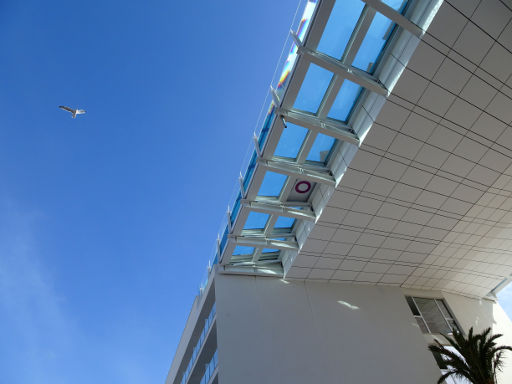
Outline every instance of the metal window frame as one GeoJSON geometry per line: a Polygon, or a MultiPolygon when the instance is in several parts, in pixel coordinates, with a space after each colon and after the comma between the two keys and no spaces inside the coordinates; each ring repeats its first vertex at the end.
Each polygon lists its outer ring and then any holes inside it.
{"type": "Polygon", "coordinates": [[[462,331],[458,322],[451,311],[443,298],[422,297],[414,296],[405,296],[410,298],[415,306],[417,311],[420,315],[413,315],[416,319],[420,318],[427,329],[429,334],[438,334],[431,331],[431,329],[426,320],[415,299],[420,298],[424,300],[433,300],[442,318],[445,322],[448,328],[453,332],[452,327],[448,321],[449,320],[453,321],[456,324],[458,333],[462,331]],[[443,302],[448,312],[451,316],[450,318],[446,318],[440,306],[439,302],[443,302]]]}
{"type": "MultiPolygon", "coordinates": [[[[297,180],[305,180],[315,183],[311,196],[317,194],[317,190],[322,184],[333,190],[341,178],[336,179],[332,168],[332,161],[335,156],[330,156],[322,169],[312,167],[306,160],[319,133],[336,139],[330,153],[334,153],[340,149],[343,142],[359,146],[361,141],[350,124],[354,110],[365,95],[361,94],[353,107],[347,122],[341,122],[326,118],[345,80],[351,81],[361,86],[364,93],[372,92],[387,97],[389,92],[377,77],[351,66],[377,12],[381,13],[401,28],[412,33],[417,33],[422,30],[400,13],[379,1],[363,0],[365,4],[341,58],[336,59],[317,51],[317,47],[332,12],[336,0],[318,0],[308,31],[302,41],[293,30],[290,34],[297,48],[297,56],[290,74],[290,78],[281,98],[274,89],[270,89],[276,116],[271,124],[268,134],[261,144],[257,137],[253,138],[257,160],[247,188],[243,187],[243,180],[240,181],[242,201],[238,214],[233,221],[228,216],[228,240],[221,255],[220,248],[218,258],[221,265],[229,265],[234,248],[243,240],[242,231],[250,211],[263,212],[271,215],[263,232],[268,238],[279,216],[292,217],[297,220],[292,231],[305,221],[316,221],[316,216],[313,207],[309,206],[307,215],[287,206],[287,199],[297,180]],[[312,114],[297,110],[293,107],[307,72],[312,62],[332,72],[333,76],[316,114],[312,114]],[[294,162],[273,156],[287,122],[309,129],[294,162]],[[257,195],[267,170],[283,174],[288,176],[275,205],[264,205],[258,201],[261,197],[257,195]]],[[[252,260],[255,266],[259,261],[263,242],[255,245],[252,260]]],[[[298,246],[292,252],[298,252],[298,246]]]]}

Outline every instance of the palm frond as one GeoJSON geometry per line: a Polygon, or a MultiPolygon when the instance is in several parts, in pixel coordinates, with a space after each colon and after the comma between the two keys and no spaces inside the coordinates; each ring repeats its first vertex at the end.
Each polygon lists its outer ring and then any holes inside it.
{"type": "Polygon", "coordinates": [[[449,346],[442,345],[437,339],[434,344],[429,346],[429,350],[435,353],[439,354],[449,368],[449,371],[442,375],[437,384],[442,383],[447,377],[452,376],[465,379],[474,384],[492,383],[496,383],[496,373],[502,369],[503,364],[504,351],[512,351],[512,347],[508,346],[496,346],[496,340],[503,336],[499,334],[492,335],[492,328],[487,328],[480,333],[475,333],[472,327],[466,336],[459,332],[454,332],[452,336],[447,335],[443,335],[449,346]]]}

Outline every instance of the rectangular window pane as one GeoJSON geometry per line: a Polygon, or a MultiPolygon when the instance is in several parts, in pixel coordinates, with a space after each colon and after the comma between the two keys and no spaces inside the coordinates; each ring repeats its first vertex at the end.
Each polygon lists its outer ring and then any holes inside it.
{"type": "Polygon", "coordinates": [[[328,117],[334,119],[344,122],[348,120],[349,115],[360,93],[361,93],[362,87],[348,80],[344,80],[343,84],[339,91],[337,96],[329,112],[328,117]]]}
{"type": "Polygon", "coordinates": [[[419,316],[420,314],[416,306],[416,305],[413,300],[412,297],[407,296],[406,299],[407,302],[414,316],[419,316]]]}
{"type": "Polygon", "coordinates": [[[295,219],[293,218],[281,216],[280,215],[276,221],[274,228],[278,229],[287,228],[292,228],[295,221],[295,219]]]}
{"type": "Polygon", "coordinates": [[[245,224],[244,229],[248,230],[249,229],[264,229],[265,226],[270,216],[271,215],[263,213],[257,212],[250,212],[245,224]]]}
{"type": "Polygon", "coordinates": [[[374,65],[382,50],[389,36],[390,28],[392,21],[381,14],[377,13],[373,20],[367,33],[360,47],[352,65],[353,66],[365,71],[372,73],[374,68],[374,65]]]}
{"type": "Polygon", "coordinates": [[[274,154],[278,156],[296,159],[308,132],[308,129],[291,123],[286,123],[287,127],[284,128],[274,154]]]}
{"type": "Polygon", "coordinates": [[[233,255],[250,255],[254,252],[254,248],[253,247],[243,246],[236,246],[234,252],[233,250],[233,255]]]}
{"type": "Polygon", "coordinates": [[[310,151],[306,160],[324,163],[328,160],[328,157],[333,146],[335,142],[335,139],[329,136],[322,134],[318,134],[310,151]]]}
{"type": "Polygon", "coordinates": [[[422,316],[431,332],[432,333],[441,333],[446,334],[452,332],[445,320],[434,299],[416,298],[415,297],[415,301],[422,316]]]}
{"type": "Polygon", "coordinates": [[[313,113],[317,112],[323,98],[333,76],[333,73],[314,64],[310,64],[310,65],[293,106],[297,109],[313,113]]]}
{"type": "Polygon", "coordinates": [[[436,300],[437,304],[438,304],[441,311],[444,317],[448,319],[449,318],[453,318],[453,317],[449,311],[444,301],[445,300],[436,300]]]}
{"type": "Polygon", "coordinates": [[[321,52],[336,58],[341,58],[346,48],[348,42],[353,32],[364,6],[363,2],[359,0],[341,0],[335,2],[317,49],[321,52]]]}
{"type": "Polygon", "coordinates": [[[423,319],[419,316],[415,316],[415,318],[422,332],[422,333],[427,334],[429,333],[429,330],[426,325],[423,319]]]}
{"type": "Polygon", "coordinates": [[[384,3],[389,6],[398,11],[402,10],[407,2],[407,0],[380,0],[384,3]]]}
{"type": "Polygon", "coordinates": [[[265,175],[261,186],[258,195],[261,196],[271,196],[275,197],[279,196],[287,178],[287,176],[285,175],[273,172],[267,171],[265,175]]]}

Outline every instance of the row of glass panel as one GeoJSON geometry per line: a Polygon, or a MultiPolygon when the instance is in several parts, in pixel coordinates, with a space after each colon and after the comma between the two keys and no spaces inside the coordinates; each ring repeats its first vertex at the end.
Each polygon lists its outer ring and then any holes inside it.
{"type": "Polygon", "coordinates": [[[204,325],[201,332],[200,336],[194,348],[188,364],[180,383],[185,384],[191,372],[200,350],[206,339],[206,337],[210,328],[213,323],[214,318],[216,313],[216,307],[215,303],[214,303],[207,318],[204,321],[204,325]]]}
{"type": "Polygon", "coordinates": [[[212,358],[205,368],[205,372],[200,382],[200,384],[208,384],[215,372],[215,370],[218,364],[217,350],[216,350],[212,357],[212,358]]]}
{"type": "MultiPolygon", "coordinates": [[[[335,4],[317,48],[318,51],[338,59],[342,58],[352,34],[362,14],[364,3],[360,0],[338,0],[335,4]]],[[[351,65],[372,74],[395,25],[392,21],[381,14],[377,12],[351,65]]],[[[316,114],[328,88],[333,78],[333,73],[314,64],[310,65],[295,101],[294,108],[316,114]]],[[[309,134],[309,129],[288,122],[286,127],[283,131],[273,156],[296,160],[309,134]]],[[[346,122],[349,118],[352,110],[362,92],[362,87],[345,79],[328,114],[328,118],[346,122]]],[[[322,134],[318,134],[306,158],[307,162],[326,164],[336,142],[334,138],[322,134]]],[[[287,180],[288,176],[269,171],[267,170],[257,196],[279,197],[287,180]]],[[[284,95],[297,54],[296,46],[293,45],[284,67],[278,89],[280,96],[284,95]]],[[[304,41],[316,4],[316,0],[310,0],[307,4],[298,32],[300,41],[304,41]]],[[[275,105],[271,104],[257,144],[263,148],[276,117],[275,105]]],[[[243,229],[263,229],[268,221],[269,215],[251,212],[243,229]]],[[[257,164],[257,156],[254,152],[243,180],[244,190],[249,188],[257,164]]],[[[395,9],[404,12],[408,0],[384,0],[383,2],[395,9]]],[[[280,217],[275,228],[293,227],[294,220],[280,217]]],[[[235,202],[231,215],[232,222],[236,221],[240,208],[241,193],[235,202]]],[[[227,227],[221,238],[221,255],[227,242],[227,227]]],[[[241,247],[236,247],[234,255],[241,254],[241,247]]]]}

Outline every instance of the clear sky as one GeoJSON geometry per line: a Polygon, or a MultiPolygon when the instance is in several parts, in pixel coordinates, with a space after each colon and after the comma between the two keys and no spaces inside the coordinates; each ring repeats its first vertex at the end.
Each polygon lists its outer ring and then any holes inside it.
{"type": "MultiPolygon", "coordinates": [[[[73,1],[0,0],[0,251],[0,383],[146,384],[164,381],[193,300],[203,276],[223,216],[292,19],[299,0],[221,1],[136,1],[104,0],[73,1]],[[56,106],[63,104],[86,109],[88,114],[74,119],[56,106]]],[[[512,295],[504,303],[510,309],[512,295]]]]}
{"type": "Polygon", "coordinates": [[[160,383],[164,381],[192,303],[204,274],[216,236],[298,2],[294,0],[226,1],[148,1],[102,0],[72,1],[0,0],[0,257],[0,383],[73,383],[77,384],[160,383]],[[86,109],[88,113],[73,120],[70,114],[56,107],[63,104],[86,109]]]}

